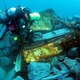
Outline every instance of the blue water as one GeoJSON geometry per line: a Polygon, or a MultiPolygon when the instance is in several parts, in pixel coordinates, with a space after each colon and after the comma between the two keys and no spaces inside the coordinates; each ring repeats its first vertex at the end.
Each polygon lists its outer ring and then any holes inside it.
{"type": "MultiPolygon", "coordinates": [[[[57,15],[62,15],[66,16],[64,15],[69,16],[80,15],[80,0],[4,0],[6,4],[6,7],[7,9],[11,7],[18,7],[16,6],[20,4],[21,6],[25,6],[31,9],[32,12],[36,11],[39,12],[49,8],[53,8],[55,11],[57,15]]],[[[0,0],[0,9],[4,11],[5,9],[4,5],[3,0],[0,0]]]]}

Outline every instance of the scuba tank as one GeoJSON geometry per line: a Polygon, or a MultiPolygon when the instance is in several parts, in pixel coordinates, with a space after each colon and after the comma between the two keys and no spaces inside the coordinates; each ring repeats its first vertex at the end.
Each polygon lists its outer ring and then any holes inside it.
{"type": "Polygon", "coordinates": [[[10,18],[13,18],[16,12],[16,8],[13,7],[4,12],[0,15],[0,23],[2,23],[6,22],[10,20],[10,18]]]}

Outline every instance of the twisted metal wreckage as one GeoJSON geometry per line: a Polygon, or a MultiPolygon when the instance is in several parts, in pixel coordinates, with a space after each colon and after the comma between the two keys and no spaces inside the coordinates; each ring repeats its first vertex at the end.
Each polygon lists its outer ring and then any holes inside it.
{"type": "Polygon", "coordinates": [[[40,32],[34,32],[34,33],[33,41],[30,45],[27,40],[26,42],[23,38],[23,41],[21,41],[23,46],[22,47],[23,53],[27,63],[29,62],[38,61],[42,58],[45,58],[59,54],[59,53],[64,51],[66,52],[70,51],[68,50],[74,47],[76,47],[80,48],[80,41],[79,43],[80,39],[79,26],[76,26],[76,22],[75,25],[71,24],[68,24],[60,20],[58,20],[59,22],[67,26],[66,27],[66,28],[55,30],[53,30],[49,32],[44,33],[40,32]]]}
{"type": "MultiPolygon", "coordinates": [[[[39,61],[43,58],[47,58],[58,54],[60,53],[64,53],[65,50],[66,54],[70,49],[74,47],[78,47],[79,50],[80,46],[80,35],[79,30],[80,32],[80,27],[76,25],[78,25],[77,21],[75,24],[68,24],[63,21],[59,20],[58,20],[60,23],[65,25],[66,27],[61,29],[48,31],[46,32],[40,31],[36,31],[32,32],[35,34],[31,35],[31,36],[33,40],[33,42],[29,43],[30,42],[24,39],[26,38],[21,38],[20,42],[21,46],[22,53],[21,56],[23,53],[24,59],[25,57],[25,62],[27,63],[32,62],[39,61]]],[[[23,62],[19,61],[16,61],[16,65],[18,66],[15,66],[15,69],[19,71],[21,69],[20,64],[23,62]]],[[[20,55],[20,53],[18,57],[17,55],[17,59],[20,60],[20,55]]],[[[76,54],[75,55],[76,57],[76,54]]]]}
{"type": "MultiPolygon", "coordinates": [[[[19,38],[19,40],[18,40],[21,46],[20,49],[21,50],[19,54],[17,56],[15,65],[14,69],[17,73],[18,72],[22,70],[22,63],[24,62],[23,60],[25,59],[26,64],[27,63],[41,60],[41,58],[48,58],[48,57],[56,55],[64,51],[68,52],[69,49],[73,47],[77,47],[80,48],[80,31],[79,33],[80,29],[80,26],[76,26],[79,24],[80,24],[80,23],[76,22],[73,24],[68,24],[63,21],[59,19],[57,21],[62,24],[66,26],[66,27],[61,29],[48,31],[45,32],[41,31],[34,31],[33,34],[30,34],[32,40],[33,40],[30,44],[30,41],[25,39],[26,38],[22,36],[18,36],[19,38]],[[23,58],[24,55],[24,59],[23,58]]],[[[6,28],[4,27],[3,27],[0,32],[0,38],[2,38],[2,36],[5,32],[6,28]]],[[[12,71],[16,74],[13,70],[10,71],[12,71]]],[[[14,75],[13,76],[14,78],[14,75]]]]}

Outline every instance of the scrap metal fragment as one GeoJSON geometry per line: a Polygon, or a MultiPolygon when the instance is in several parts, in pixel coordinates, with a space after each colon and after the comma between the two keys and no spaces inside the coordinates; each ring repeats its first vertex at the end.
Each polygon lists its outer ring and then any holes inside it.
{"type": "Polygon", "coordinates": [[[20,52],[17,56],[15,66],[14,70],[17,72],[21,71],[22,69],[22,53],[20,52]]]}

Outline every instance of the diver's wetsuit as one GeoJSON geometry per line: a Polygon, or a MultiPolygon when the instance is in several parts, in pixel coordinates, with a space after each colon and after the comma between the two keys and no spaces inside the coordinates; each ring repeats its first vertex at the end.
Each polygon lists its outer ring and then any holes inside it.
{"type": "MultiPolygon", "coordinates": [[[[31,33],[30,32],[30,24],[31,26],[33,21],[30,21],[30,15],[29,17],[30,11],[30,10],[26,8],[21,8],[19,5],[18,9],[14,8],[11,8],[5,12],[5,13],[0,15],[0,23],[6,25],[7,29],[11,31],[16,34],[24,36],[24,34],[27,35],[27,39],[28,39],[32,38],[29,36],[33,34],[31,33]],[[11,12],[12,10],[12,14],[11,12]],[[14,15],[13,16],[13,14],[14,14],[14,15]],[[4,16],[5,16],[5,17],[4,18],[4,16]],[[12,17],[11,18],[11,16],[12,16],[12,17]]],[[[4,26],[3,25],[3,27],[4,27],[4,26]]]]}

